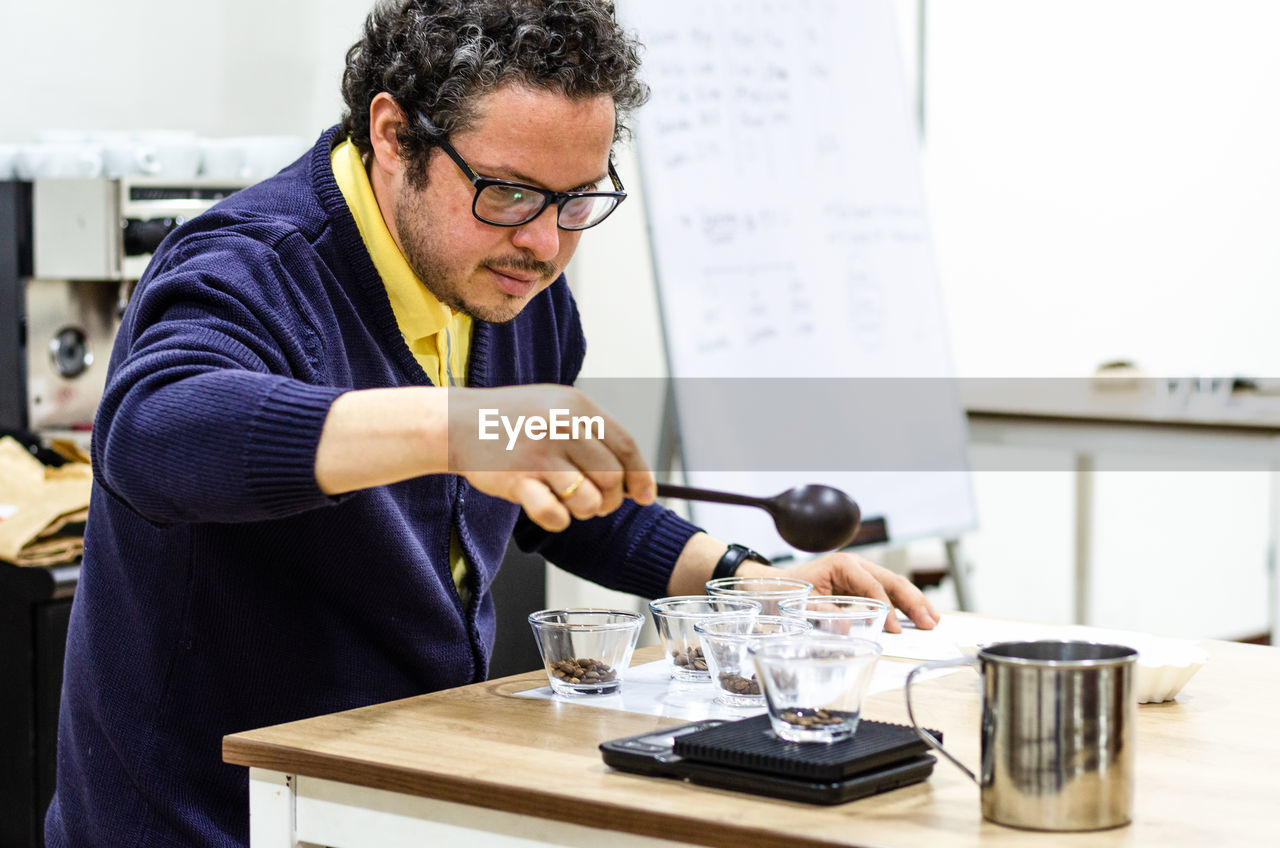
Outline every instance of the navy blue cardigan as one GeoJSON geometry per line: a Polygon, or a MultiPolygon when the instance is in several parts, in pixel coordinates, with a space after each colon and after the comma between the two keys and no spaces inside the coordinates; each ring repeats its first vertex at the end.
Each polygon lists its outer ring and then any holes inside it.
{"type": "MultiPolygon", "coordinates": [[[[238,193],[167,238],[134,295],[117,342],[93,436],[95,482],[68,642],[59,731],[58,788],[46,825],[49,845],[224,846],[247,842],[247,770],[221,763],[220,741],[228,733],[484,680],[496,625],[489,587],[511,536],[574,574],[641,596],[662,596],[674,561],[695,528],[664,509],[628,504],[608,517],[575,523],[564,534],[546,534],[522,517],[516,506],[480,493],[457,475],[432,475],[336,497],[321,493],[314,478],[314,453],[330,403],[350,389],[420,385],[430,382],[404,343],[384,289],[330,170],[333,129],[307,155],[272,179],[238,193]],[[464,609],[450,575],[448,551],[451,525],[456,525],[470,564],[471,603],[464,609]]],[[[468,386],[481,387],[548,382],[573,383],[586,351],[578,314],[563,276],[505,325],[475,322],[468,386]]]]}

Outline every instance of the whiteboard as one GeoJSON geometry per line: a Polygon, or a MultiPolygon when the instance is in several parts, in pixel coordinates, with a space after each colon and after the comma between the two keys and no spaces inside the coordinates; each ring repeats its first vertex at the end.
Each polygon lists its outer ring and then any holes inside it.
{"type": "MultiPolygon", "coordinates": [[[[968,471],[966,423],[954,383],[919,168],[919,152],[890,0],[639,0],[623,7],[623,22],[645,45],[642,68],[653,95],[634,123],[686,481],[693,485],[768,496],[800,483],[821,482],[841,487],[859,502],[865,516],[884,516],[894,541],[931,536],[953,537],[973,527],[975,514],[968,471]]],[[[774,555],[790,551],[760,510],[696,504],[693,518],[712,533],[774,555]]]]}

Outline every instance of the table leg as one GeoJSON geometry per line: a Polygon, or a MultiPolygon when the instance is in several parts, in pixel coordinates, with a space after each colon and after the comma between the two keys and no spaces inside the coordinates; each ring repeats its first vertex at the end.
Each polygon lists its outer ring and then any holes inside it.
{"type": "Polygon", "coordinates": [[[972,611],[972,596],[970,591],[967,570],[961,540],[957,538],[945,540],[944,545],[948,566],[953,583],[957,606],[960,611],[972,611]]]}
{"type": "Polygon", "coordinates": [[[1075,460],[1075,536],[1074,569],[1075,573],[1074,620],[1077,624],[1089,624],[1091,611],[1091,587],[1094,484],[1094,456],[1088,453],[1077,453],[1075,460]]]}
{"type": "Polygon", "coordinates": [[[1268,586],[1268,636],[1270,645],[1280,644],[1280,580],[1280,468],[1273,467],[1270,473],[1268,542],[1266,563],[1268,586]]]}
{"type": "Polygon", "coordinates": [[[294,815],[295,809],[294,780],[293,775],[257,768],[250,768],[249,783],[250,848],[296,848],[294,815]]]}

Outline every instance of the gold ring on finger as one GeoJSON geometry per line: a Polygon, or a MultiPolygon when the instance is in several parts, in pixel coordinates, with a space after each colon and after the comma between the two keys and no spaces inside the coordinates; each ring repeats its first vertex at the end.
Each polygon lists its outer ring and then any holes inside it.
{"type": "Polygon", "coordinates": [[[562,500],[566,500],[572,497],[579,489],[585,480],[585,474],[580,471],[575,481],[567,488],[558,494],[558,498],[562,500]]]}

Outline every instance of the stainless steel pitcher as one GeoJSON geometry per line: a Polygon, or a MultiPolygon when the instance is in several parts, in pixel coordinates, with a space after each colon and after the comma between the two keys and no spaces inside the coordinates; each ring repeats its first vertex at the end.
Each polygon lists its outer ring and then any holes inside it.
{"type": "Polygon", "coordinates": [[[1074,641],[1001,642],[981,648],[976,655],[921,664],[910,671],[905,685],[908,713],[917,734],[979,784],[983,817],[1000,824],[1037,830],[1072,831],[1102,829],[1128,824],[1132,815],[1136,700],[1133,692],[1136,651],[1130,647],[1074,641]],[[911,685],[917,674],[927,670],[971,664],[983,678],[980,776],[976,776],[916,722],[911,703],[911,685]]]}

